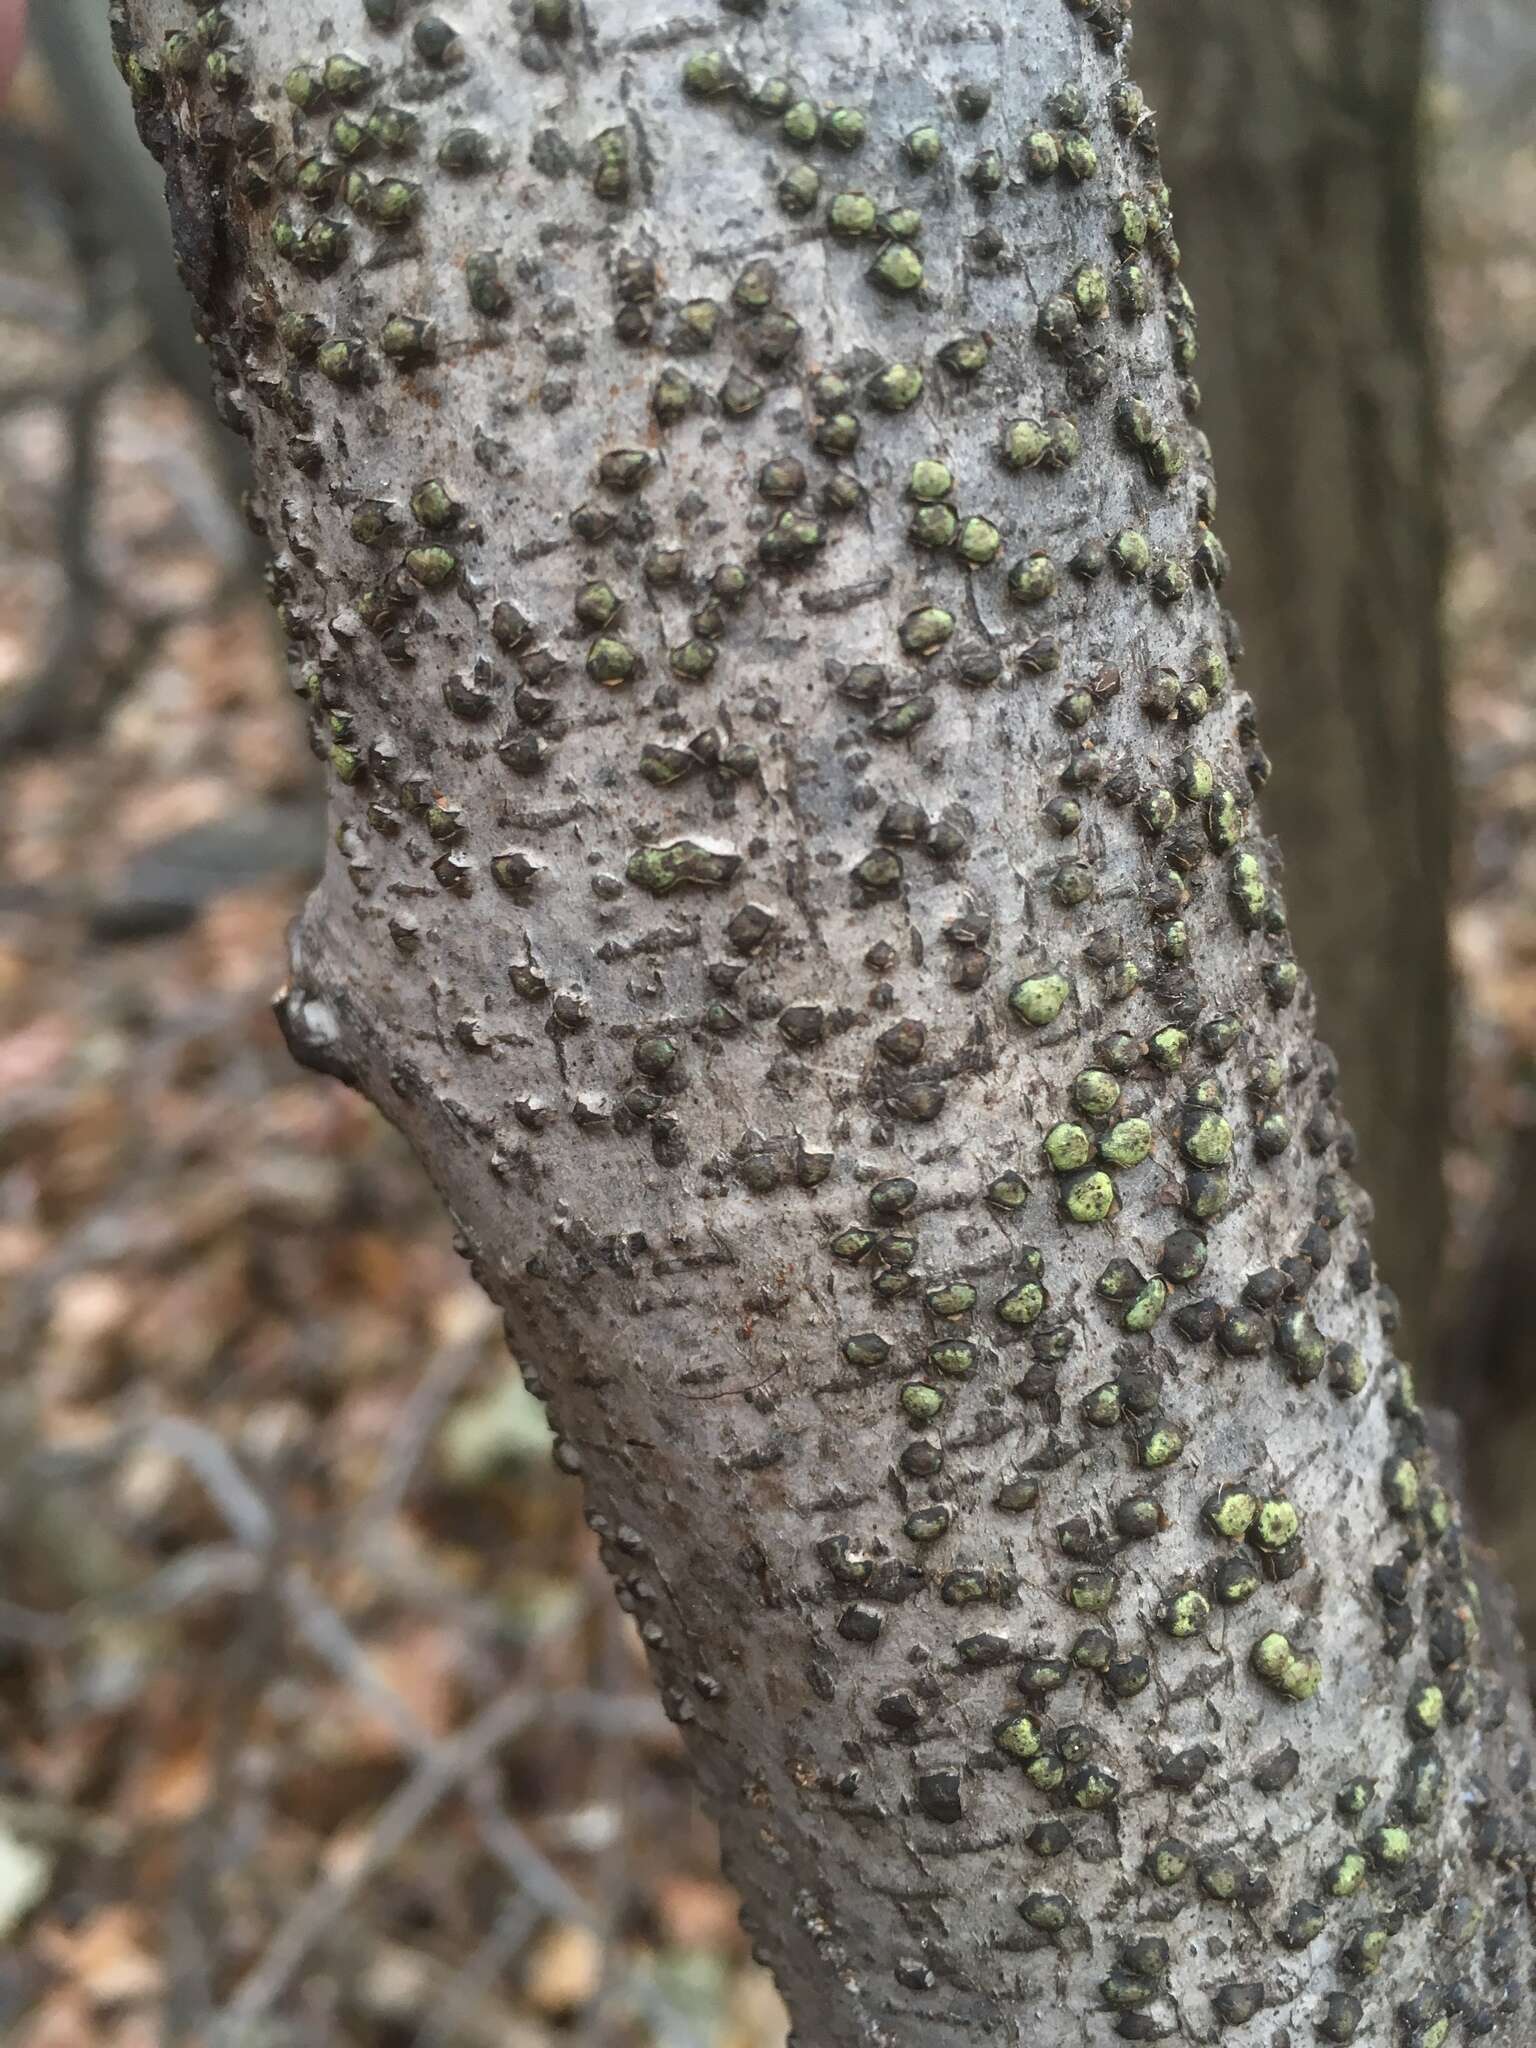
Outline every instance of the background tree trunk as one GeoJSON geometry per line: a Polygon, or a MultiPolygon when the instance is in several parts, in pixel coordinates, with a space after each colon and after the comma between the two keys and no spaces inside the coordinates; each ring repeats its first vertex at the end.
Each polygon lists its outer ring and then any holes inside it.
{"type": "Polygon", "coordinates": [[[1446,1128],[1449,998],[1446,934],[1453,789],[1439,614],[1445,551],[1443,469],[1425,258],[1420,107],[1427,23],[1427,0],[1277,0],[1258,6],[1215,0],[1145,0],[1136,17],[1136,69],[1157,115],[1189,279],[1202,309],[1201,416],[1223,470],[1221,525],[1236,562],[1229,598],[1242,620],[1247,667],[1277,771],[1267,813],[1283,848],[1298,947],[1320,989],[1320,1026],[1335,1050],[1375,1207],[1377,1252],[1401,1297],[1408,1354],[1428,1355],[1445,1221],[1440,1159],[1446,1128]]]}
{"type": "Polygon", "coordinates": [[[232,421],[251,437],[294,678],[334,772],[332,855],[297,929],[281,1018],[300,1058],[363,1089],[417,1144],[588,1489],[593,1525],[689,1746],[753,1928],[808,2045],[1282,2038],[1440,2043],[1448,2026],[1514,2044],[1530,1969],[1527,1706],[1501,1683],[1466,1551],[1383,1328],[1333,1090],[1251,800],[1268,768],[1228,669],[1206,449],[1186,416],[1195,331],[1114,5],[1028,0],[969,16],[936,1],[726,7],[710,32],[658,5],[462,4],[448,22],[368,0],[324,43],[298,3],[188,19],[170,0],[130,0],[119,40],[232,421]]]}

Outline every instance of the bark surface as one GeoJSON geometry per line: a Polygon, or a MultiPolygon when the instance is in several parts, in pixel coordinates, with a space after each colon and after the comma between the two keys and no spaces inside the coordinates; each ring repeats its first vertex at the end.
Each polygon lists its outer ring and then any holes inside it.
{"type": "Polygon", "coordinates": [[[1446,938],[1453,790],[1440,614],[1445,555],[1443,463],[1425,263],[1421,108],[1426,0],[1272,0],[1256,7],[1219,0],[1146,0],[1137,18],[1136,69],[1159,118],[1165,175],[1178,201],[1179,233],[1209,342],[1201,358],[1202,420],[1222,470],[1221,526],[1236,565],[1228,597],[1242,621],[1247,667],[1277,771],[1266,817],[1284,849],[1297,946],[1319,991],[1321,1024],[1336,1052],[1365,1180],[1375,1193],[1378,1258],[1401,1298],[1408,1355],[1429,1355],[1445,1221],[1442,1173],[1450,1031],[1446,938]]]}
{"type": "Polygon", "coordinates": [[[1048,1],[668,6],[462,0],[450,19],[374,0],[334,13],[274,0],[191,18],[173,0],[128,0],[118,35],[232,422],[251,437],[294,678],[333,772],[334,848],[301,920],[281,1015],[298,1056],[364,1090],[417,1144],[539,1390],[694,1761],[757,1941],[813,2048],[1126,2040],[1523,2042],[1530,1966],[1527,1710],[1500,1682],[1456,1514],[1435,1478],[1409,1379],[1383,1335],[1363,1202],[1344,1172],[1334,1088],[1252,800],[1267,767],[1229,669],[1206,447],[1189,413],[1196,330],[1115,10],[1048,1]]]}

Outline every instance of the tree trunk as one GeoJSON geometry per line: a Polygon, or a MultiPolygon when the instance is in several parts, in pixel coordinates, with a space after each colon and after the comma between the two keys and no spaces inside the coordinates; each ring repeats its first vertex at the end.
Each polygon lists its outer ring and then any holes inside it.
{"type": "Polygon", "coordinates": [[[1230,598],[1241,615],[1253,688],[1277,771],[1267,820],[1283,845],[1298,948],[1320,990],[1320,1025],[1336,1052],[1366,1177],[1375,1191],[1377,1252],[1401,1297],[1408,1355],[1428,1354],[1445,1218],[1442,1175],[1450,1020],[1446,926],[1453,796],[1439,609],[1444,561],[1442,467],[1425,259],[1420,118],[1427,0],[1147,0],[1137,18],[1136,68],[1158,113],[1165,173],[1178,203],[1180,237],[1210,342],[1201,360],[1202,420],[1222,465],[1221,528],[1236,561],[1230,598]]]}
{"type": "Polygon", "coordinates": [[[729,6],[706,22],[659,5],[463,0],[447,23],[370,0],[321,38],[299,0],[189,21],[178,0],[129,0],[120,41],[232,421],[250,435],[295,680],[333,770],[334,847],[297,928],[281,1016],[298,1057],[363,1089],[417,1145],[540,1393],[723,1833],[727,1864],[808,2048],[1136,2039],[1442,2041],[1446,2022],[1514,2044],[1529,1972],[1527,1707],[1506,1692],[1406,1374],[1391,1358],[1334,1097],[1251,799],[1266,766],[1228,667],[1205,445],[1185,414],[1195,329],[1111,1],[1013,0],[984,16],[931,0],[729,6]]]}

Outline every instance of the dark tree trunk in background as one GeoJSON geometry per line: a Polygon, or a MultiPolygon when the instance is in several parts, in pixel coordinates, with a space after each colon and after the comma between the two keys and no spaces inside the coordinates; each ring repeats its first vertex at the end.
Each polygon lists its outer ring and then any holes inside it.
{"type": "MultiPolygon", "coordinates": [[[[1451,2030],[1528,2044],[1529,1707],[1501,1681],[1496,1628],[1383,1319],[1338,1108],[1254,802],[1267,766],[1227,657],[1209,468],[1186,383],[1197,343],[1150,129],[1124,71],[1122,0],[738,0],[682,18],[666,0],[457,0],[451,22],[380,0],[264,0],[192,20],[181,0],[126,0],[119,39],[231,421],[249,436],[293,676],[331,770],[328,864],[296,928],[282,1018],[297,1054],[384,1108],[422,1153],[553,1423],[688,1752],[803,2048],[1080,2048],[1101,2040],[1440,2046],[1451,2030]]],[[[1422,764],[1378,693],[1369,776],[1329,781],[1330,802],[1375,813],[1422,764]]],[[[1356,438],[1381,506],[1402,486],[1394,449],[1356,438]]]]}
{"type": "Polygon", "coordinates": [[[1257,699],[1276,772],[1265,809],[1281,843],[1297,945],[1319,988],[1319,1027],[1336,1052],[1375,1210],[1378,1255],[1402,1298],[1407,1354],[1427,1357],[1445,1214],[1440,1162],[1445,1127],[1449,992],[1446,920],[1453,792],[1439,618],[1444,532],[1434,361],[1425,272],[1419,108],[1428,0],[1143,0],[1136,13],[1136,68],[1158,119],[1188,281],[1200,305],[1202,419],[1222,471],[1221,529],[1235,560],[1229,592],[1248,650],[1242,679],[1257,699]]]}

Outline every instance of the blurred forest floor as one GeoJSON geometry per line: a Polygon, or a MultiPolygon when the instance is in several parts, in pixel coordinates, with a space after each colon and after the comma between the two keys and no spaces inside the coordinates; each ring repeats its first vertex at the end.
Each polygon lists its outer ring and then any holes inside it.
{"type": "MultiPolygon", "coordinates": [[[[289,918],[322,831],[301,721],[276,679],[277,640],[196,409],[155,375],[130,305],[85,308],[48,166],[49,107],[34,75],[9,116],[16,177],[0,229],[0,711],[90,633],[101,714],[76,741],[12,759],[0,779],[0,2040],[17,2047],[534,2048],[565,2041],[693,2048],[778,2048],[778,2001],[748,1957],[671,1729],[650,1699],[631,1621],[615,1611],[571,1482],[552,1468],[542,1410],[522,1392],[492,1313],[468,1280],[436,1202],[399,1141],[361,1102],[291,1066],[267,1010],[289,918]],[[73,580],[55,534],[77,424],[95,412],[92,528],[73,580]]],[[[1464,822],[1454,939],[1464,1005],[1451,1177],[1463,1274],[1512,1205],[1510,1132],[1536,1127],[1536,155],[1531,78],[1456,35],[1432,98],[1455,557],[1449,613],[1464,822]]],[[[1536,1609],[1536,1502],[1505,1540],[1528,1616],[1536,1609]]],[[[1536,1217],[1523,1213],[1525,1263],[1536,1261],[1536,1217]]]]}

